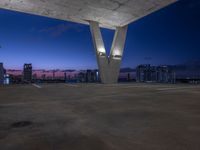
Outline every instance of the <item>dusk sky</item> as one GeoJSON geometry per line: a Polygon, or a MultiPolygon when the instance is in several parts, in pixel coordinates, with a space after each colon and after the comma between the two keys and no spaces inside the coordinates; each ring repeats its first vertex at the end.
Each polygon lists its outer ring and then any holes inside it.
{"type": "MultiPolygon", "coordinates": [[[[27,14],[0,9],[0,62],[4,62],[4,67],[8,69],[22,69],[24,63],[32,63],[34,69],[89,69],[97,68],[97,64],[90,31],[89,26],[65,21],[27,14]]],[[[130,24],[128,29],[128,33],[125,48],[124,55],[122,63],[122,67],[134,67],[140,64],[145,64],[149,63],[154,65],[165,64],[179,64],[193,60],[200,60],[200,0],[180,0],[180,1],[152,14],[130,24]]],[[[107,51],[109,52],[113,38],[114,30],[102,29],[102,32],[107,51]]]]}

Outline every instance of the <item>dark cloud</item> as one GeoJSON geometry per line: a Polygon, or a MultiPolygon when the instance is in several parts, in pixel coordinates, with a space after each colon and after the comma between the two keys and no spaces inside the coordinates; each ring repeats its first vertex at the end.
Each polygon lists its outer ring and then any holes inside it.
{"type": "Polygon", "coordinates": [[[81,30],[79,26],[75,25],[71,26],[73,25],[62,24],[60,24],[55,26],[44,28],[39,30],[40,33],[45,33],[49,34],[53,37],[58,37],[62,35],[66,32],[70,30],[75,30],[76,32],[80,32],[81,30]]]}

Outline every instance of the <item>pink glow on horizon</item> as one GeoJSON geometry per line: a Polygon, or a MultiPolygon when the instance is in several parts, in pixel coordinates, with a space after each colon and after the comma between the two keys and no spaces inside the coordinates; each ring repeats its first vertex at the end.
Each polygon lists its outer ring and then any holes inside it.
{"type": "MultiPolygon", "coordinates": [[[[43,75],[45,75],[45,78],[52,78],[53,76],[53,70],[33,70],[32,76],[33,74],[33,76],[36,75],[37,77],[38,78],[42,78],[43,75]]],[[[23,72],[22,70],[12,70],[10,69],[6,71],[7,74],[16,76],[20,76],[24,73],[23,72]]],[[[65,76],[65,71],[61,70],[56,70],[55,73],[55,78],[64,78],[65,76]]],[[[74,78],[76,74],[77,75],[82,71],[66,71],[66,75],[67,77],[70,76],[70,78],[74,78]]],[[[127,78],[128,76],[128,72],[126,73],[120,73],[120,77],[123,78],[127,78]]],[[[129,73],[131,77],[131,78],[135,78],[136,75],[135,72],[129,72],[129,73]]]]}
{"type": "MultiPolygon", "coordinates": [[[[39,78],[40,78],[44,75],[48,78],[53,77],[53,71],[51,70],[33,70],[33,71],[32,75],[36,75],[38,79],[39,78]]],[[[22,75],[23,71],[21,70],[7,70],[6,72],[11,75],[18,76],[22,75]]],[[[55,77],[65,77],[65,72],[61,70],[57,70],[56,72],[55,70],[55,77]]],[[[66,71],[66,76],[74,77],[76,75],[81,71],[77,71],[69,72],[71,71],[66,71]]]]}

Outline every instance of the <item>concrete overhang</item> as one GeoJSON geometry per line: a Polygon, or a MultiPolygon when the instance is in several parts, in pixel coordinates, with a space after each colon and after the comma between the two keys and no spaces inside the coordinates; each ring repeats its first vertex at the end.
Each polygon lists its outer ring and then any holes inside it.
{"type": "Polygon", "coordinates": [[[0,8],[18,11],[38,15],[45,16],[58,19],[75,22],[79,23],[88,24],[87,20],[95,21],[99,22],[101,27],[109,28],[112,29],[116,27],[120,27],[128,24],[147,15],[168,5],[177,1],[178,0],[0,0],[0,8]]]}

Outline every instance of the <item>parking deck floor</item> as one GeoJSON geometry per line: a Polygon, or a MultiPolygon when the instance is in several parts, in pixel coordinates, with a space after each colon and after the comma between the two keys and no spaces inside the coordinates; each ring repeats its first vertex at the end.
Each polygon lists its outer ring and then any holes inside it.
{"type": "Polygon", "coordinates": [[[0,149],[3,150],[200,150],[200,86],[192,85],[151,84],[134,84],[121,84],[113,85],[91,84],[52,84],[30,85],[13,85],[0,87],[0,149]]]}

